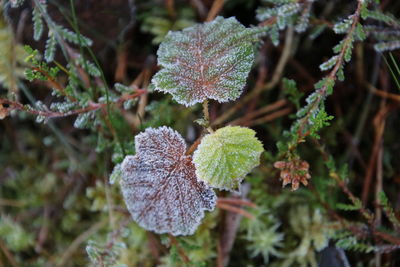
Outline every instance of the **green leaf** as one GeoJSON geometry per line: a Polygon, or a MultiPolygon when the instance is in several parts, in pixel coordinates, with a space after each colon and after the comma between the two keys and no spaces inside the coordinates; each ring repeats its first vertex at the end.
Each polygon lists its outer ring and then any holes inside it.
{"type": "Polygon", "coordinates": [[[400,220],[398,219],[397,218],[395,212],[384,191],[380,191],[382,192],[379,192],[379,197],[380,203],[382,206],[385,212],[385,213],[389,220],[393,225],[394,226],[398,228],[400,227],[400,220]]]}
{"type": "Polygon", "coordinates": [[[298,89],[295,81],[290,79],[284,78],[282,80],[283,86],[285,89],[284,93],[288,96],[288,98],[291,102],[295,104],[297,110],[301,109],[300,108],[300,101],[304,94],[305,93],[300,92],[298,89]]]}
{"type": "Polygon", "coordinates": [[[328,27],[324,24],[316,26],[315,26],[311,32],[308,37],[309,39],[314,40],[322,34],[323,32],[323,31],[328,27]]]}
{"type": "Polygon", "coordinates": [[[122,177],[122,173],[121,164],[116,164],[111,174],[110,175],[109,182],[110,184],[114,184],[119,181],[120,181],[122,177]]]}
{"type": "Polygon", "coordinates": [[[356,30],[356,36],[358,40],[363,41],[366,39],[366,35],[362,25],[361,23],[357,23],[356,30]]]}
{"type": "Polygon", "coordinates": [[[85,47],[91,46],[93,42],[92,41],[92,40],[80,34],[78,34],[60,26],[57,26],[58,31],[61,36],[71,43],[78,44],[76,45],[81,45],[85,47]]]}
{"type": "Polygon", "coordinates": [[[115,83],[115,85],[114,86],[117,91],[121,93],[128,93],[132,92],[133,89],[131,87],[123,85],[124,84],[119,83],[115,83]]]}
{"type": "Polygon", "coordinates": [[[346,211],[351,211],[358,210],[362,207],[358,205],[345,204],[343,203],[337,203],[336,206],[338,209],[346,211]]]}
{"type": "Polygon", "coordinates": [[[397,20],[393,15],[389,14],[385,14],[380,11],[378,11],[368,10],[367,17],[368,18],[374,19],[385,23],[391,25],[399,26],[400,23],[397,20]]]}
{"type": "Polygon", "coordinates": [[[354,40],[355,39],[351,38],[345,51],[344,58],[345,62],[347,62],[348,63],[351,59],[353,48],[353,44],[354,40]]]}
{"type": "Polygon", "coordinates": [[[330,126],[330,122],[334,117],[327,114],[323,105],[319,110],[315,117],[311,119],[311,124],[312,126],[310,130],[310,136],[314,137],[314,138],[318,139],[321,137],[318,135],[318,131],[319,131],[326,126],[330,126]]]}
{"type": "Polygon", "coordinates": [[[82,113],[78,115],[74,123],[74,127],[80,129],[84,129],[90,127],[92,120],[93,122],[93,117],[94,113],[92,112],[88,112],[86,113],[82,113]]]}
{"type": "Polygon", "coordinates": [[[0,215],[0,232],[1,240],[3,240],[9,249],[16,252],[25,250],[31,247],[35,243],[33,234],[25,230],[18,222],[14,221],[9,217],[5,215],[0,215]]]}
{"type": "Polygon", "coordinates": [[[348,32],[352,24],[353,20],[353,19],[352,15],[347,18],[343,20],[338,23],[335,24],[333,28],[334,32],[338,34],[343,34],[348,32]]]}
{"type": "Polygon", "coordinates": [[[331,58],[320,65],[319,67],[322,71],[326,71],[334,67],[338,60],[338,56],[336,55],[332,57],[331,58]]]}
{"type": "Polygon", "coordinates": [[[225,19],[220,16],[211,22],[196,25],[179,32],[169,32],[160,46],[158,52],[158,64],[163,68],[153,77],[152,82],[155,86],[155,90],[170,93],[177,102],[186,106],[190,106],[208,99],[212,99],[223,102],[237,99],[241,94],[254,60],[254,51],[253,44],[259,40],[259,35],[266,30],[262,28],[246,28],[234,18],[225,19]]]}
{"type": "Polygon", "coordinates": [[[193,159],[196,169],[196,175],[201,180],[216,188],[228,190],[233,190],[237,189],[244,176],[260,163],[260,155],[264,150],[261,142],[255,137],[255,133],[252,129],[236,126],[229,126],[219,129],[215,132],[204,137],[194,154],[193,159]]]}
{"type": "Polygon", "coordinates": [[[34,6],[32,16],[33,24],[34,36],[34,40],[38,41],[41,37],[43,32],[43,23],[41,15],[39,10],[35,7],[34,6]]]}
{"type": "Polygon", "coordinates": [[[385,42],[381,42],[377,44],[374,45],[374,49],[379,52],[382,52],[395,50],[400,48],[400,41],[394,40],[396,41],[385,42]]]}
{"type": "Polygon", "coordinates": [[[101,75],[101,73],[100,69],[97,68],[96,65],[88,60],[86,60],[81,57],[80,56],[77,60],[77,62],[84,70],[88,72],[88,74],[94,77],[100,77],[101,75]]]}
{"type": "Polygon", "coordinates": [[[45,52],[44,55],[46,62],[52,62],[54,59],[55,54],[56,50],[57,41],[56,40],[55,34],[51,32],[50,34],[49,32],[49,37],[47,41],[46,42],[45,52]]]}

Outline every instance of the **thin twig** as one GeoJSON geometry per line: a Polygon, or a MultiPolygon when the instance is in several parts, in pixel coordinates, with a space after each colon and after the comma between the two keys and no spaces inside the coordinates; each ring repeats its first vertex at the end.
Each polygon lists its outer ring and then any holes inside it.
{"type": "Polygon", "coordinates": [[[240,124],[249,127],[266,123],[274,120],[278,118],[282,117],[291,113],[293,109],[291,108],[293,107],[289,107],[277,111],[271,114],[266,115],[258,119],[257,119],[240,124]]]}
{"type": "MultiPolygon", "coordinates": [[[[0,105],[1,105],[8,110],[15,110],[24,111],[31,114],[45,117],[48,119],[52,118],[65,117],[79,114],[106,108],[108,104],[104,103],[97,103],[89,102],[88,106],[84,108],[81,108],[65,112],[61,112],[48,110],[40,110],[34,109],[27,105],[25,105],[19,102],[6,99],[0,97],[0,105]],[[8,107],[3,106],[8,104],[8,107]]],[[[147,92],[147,91],[142,89],[138,89],[135,93],[131,94],[124,94],[118,99],[114,102],[112,104],[119,106],[129,99],[133,99],[147,92]]]]}
{"type": "MultiPolygon", "coordinates": [[[[340,175],[336,172],[330,172],[329,176],[335,180],[338,185],[351,201],[353,204],[357,206],[361,201],[360,199],[355,196],[354,195],[347,186],[343,178],[343,177],[338,176],[340,175]]],[[[316,145],[321,154],[324,161],[327,162],[331,158],[329,154],[325,151],[325,149],[320,143],[317,139],[312,139],[316,145]]],[[[364,218],[368,221],[371,226],[373,226],[373,216],[370,211],[365,208],[362,205],[359,211],[364,218]]]]}
{"type": "Polygon", "coordinates": [[[217,202],[217,207],[221,209],[225,209],[225,210],[233,212],[244,216],[250,219],[255,219],[255,216],[241,208],[236,207],[228,204],[220,203],[222,202],[217,202]]]}
{"type": "Polygon", "coordinates": [[[207,16],[207,9],[204,4],[202,0],[190,0],[191,5],[196,9],[200,18],[205,19],[207,16]]]}
{"type": "MultiPolygon", "coordinates": [[[[382,223],[382,209],[379,195],[382,191],[383,183],[383,150],[383,141],[381,138],[381,140],[378,152],[376,165],[376,176],[375,197],[375,204],[376,202],[375,211],[375,223],[374,227],[376,228],[380,228],[382,223]]],[[[375,266],[380,267],[381,265],[382,257],[382,253],[376,250],[375,255],[375,266]]]]}
{"type": "Polygon", "coordinates": [[[287,104],[287,100],[285,99],[280,99],[273,103],[267,105],[259,109],[252,112],[248,113],[244,116],[234,120],[229,123],[230,124],[237,125],[241,125],[243,121],[248,121],[253,119],[258,116],[263,115],[270,112],[278,109],[286,105],[287,104]]]}
{"type": "Polygon", "coordinates": [[[209,105],[208,103],[208,99],[204,100],[204,101],[202,105],[203,105],[203,110],[204,118],[206,123],[205,127],[208,132],[212,133],[214,132],[211,126],[209,125],[211,125],[210,121],[210,117],[208,105],[209,105]]]}
{"type": "MultiPolygon", "coordinates": [[[[343,42],[342,48],[338,56],[337,55],[337,60],[335,65],[328,75],[326,79],[336,81],[338,72],[340,68],[343,64],[346,52],[349,47],[353,41],[353,39],[356,28],[361,16],[361,10],[364,0],[358,0],[357,8],[352,18],[352,23],[350,28],[343,42]]],[[[300,126],[298,132],[299,137],[298,139],[298,143],[302,143],[304,139],[310,132],[308,131],[303,134],[303,130],[310,118],[314,112],[319,106],[321,102],[325,99],[328,91],[328,83],[325,83],[324,86],[317,91],[318,95],[317,96],[311,105],[307,113],[300,121],[300,126]]],[[[291,150],[292,150],[296,147],[292,145],[291,150]]]]}
{"type": "Polygon", "coordinates": [[[176,11],[174,5],[174,0],[166,0],[165,3],[168,14],[171,17],[169,18],[175,19],[176,15],[176,11]]]}
{"type": "Polygon", "coordinates": [[[77,101],[74,97],[67,94],[66,93],[63,86],[59,83],[47,72],[42,69],[37,67],[33,67],[32,69],[37,72],[41,73],[42,75],[46,77],[52,88],[56,89],[57,90],[64,96],[68,98],[71,102],[75,102],[77,101]]]}
{"type": "Polygon", "coordinates": [[[3,252],[6,257],[11,265],[14,267],[18,267],[19,266],[15,259],[14,260],[14,256],[12,254],[1,240],[0,241],[0,248],[3,252]]]}
{"type": "Polygon", "coordinates": [[[283,73],[283,71],[290,57],[292,51],[294,31],[292,26],[287,29],[284,47],[280,58],[272,76],[271,81],[267,83],[264,87],[257,87],[242,98],[238,101],[237,101],[235,105],[223,113],[223,114],[213,121],[211,125],[218,125],[223,123],[238,110],[244,106],[247,102],[261,94],[263,91],[272,89],[278,84],[283,73]]]}
{"type": "Polygon", "coordinates": [[[376,95],[386,99],[389,99],[398,102],[400,102],[400,96],[399,94],[395,94],[380,90],[376,88],[376,87],[369,83],[366,83],[366,85],[369,90],[376,95]]]}
{"type": "Polygon", "coordinates": [[[223,7],[224,3],[224,0],[214,0],[213,4],[207,16],[206,20],[207,22],[212,21],[216,17],[223,7]]]}
{"type": "MultiPolygon", "coordinates": [[[[142,122],[143,117],[144,119],[145,113],[145,109],[147,105],[148,101],[148,94],[143,94],[139,99],[136,115],[133,121],[133,124],[136,129],[139,128],[139,127],[142,122]]],[[[151,76],[152,75],[151,68],[152,63],[150,58],[149,57],[146,61],[146,66],[141,77],[140,76],[142,87],[143,88],[147,88],[150,82],[151,76]]]]}
{"type": "Polygon", "coordinates": [[[376,161],[382,138],[384,133],[385,125],[385,121],[391,108],[385,107],[379,110],[375,117],[373,122],[375,130],[375,135],[374,142],[368,166],[370,167],[367,170],[363,184],[362,197],[362,202],[365,207],[367,202],[371,184],[376,161]]]}
{"type": "Polygon", "coordinates": [[[186,155],[190,155],[193,154],[193,153],[197,148],[201,141],[202,137],[201,135],[200,137],[196,139],[196,141],[192,144],[188,150],[187,149],[186,155]]]}
{"type": "Polygon", "coordinates": [[[209,124],[210,118],[208,107],[208,101],[207,99],[205,100],[204,101],[202,105],[203,105],[203,110],[204,118],[209,124]]]}
{"type": "Polygon", "coordinates": [[[224,203],[238,205],[240,206],[241,205],[250,207],[255,208],[257,207],[257,205],[247,200],[243,199],[233,198],[229,198],[219,197],[218,199],[218,203],[224,203]]]}

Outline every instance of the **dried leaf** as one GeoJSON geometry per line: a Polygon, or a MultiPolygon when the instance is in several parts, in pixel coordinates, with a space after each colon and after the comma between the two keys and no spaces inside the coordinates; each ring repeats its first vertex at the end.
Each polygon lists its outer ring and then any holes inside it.
{"type": "Polygon", "coordinates": [[[254,59],[253,43],[259,40],[259,35],[265,30],[261,28],[246,28],[234,18],[217,17],[214,21],[196,25],[179,32],[169,32],[160,46],[158,52],[158,64],[163,68],[154,76],[152,81],[156,90],[172,94],[177,102],[186,106],[190,106],[208,99],[212,99],[222,102],[238,99],[245,85],[248,74],[251,69],[254,59]]]}
{"type": "Polygon", "coordinates": [[[228,190],[234,190],[238,188],[245,175],[249,173],[255,166],[259,165],[260,160],[260,156],[263,151],[262,143],[255,137],[255,133],[252,129],[236,126],[228,126],[218,130],[214,133],[205,136],[198,147],[193,156],[193,161],[196,167],[196,173],[199,178],[213,187],[228,190]]]}
{"type": "Polygon", "coordinates": [[[121,187],[125,202],[134,220],[145,229],[160,233],[170,233],[174,235],[189,235],[193,234],[204,215],[204,210],[213,210],[216,203],[216,196],[213,190],[203,183],[197,180],[195,169],[190,156],[185,155],[186,145],[182,137],[175,131],[167,127],[161,127],[156,129],[150,128],[135,137],[136,151],[136,156],[127,156],[122,163],[122,174],[121,187]]]}

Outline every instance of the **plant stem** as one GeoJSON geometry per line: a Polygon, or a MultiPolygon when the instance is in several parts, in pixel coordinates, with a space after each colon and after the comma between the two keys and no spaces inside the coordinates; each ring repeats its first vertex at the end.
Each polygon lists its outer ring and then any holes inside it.
{"type": "Polygon", "coordinates": [[[208,101],[207,99],[202,103],[203,107],[203,111],[205,122],[205,126],[204,126],[207,130],[208,132],[212,133],[214,132],[212,128],[211,127],[209,111],[208,106],[208,101]]]}
{"type": "Polygon", "coordinates": [[[208,107],[208,100],[205,100],[202,105],[203,105],[203,109],[204,117],[208,124],[210,121],[210,119],[208,107]]]}

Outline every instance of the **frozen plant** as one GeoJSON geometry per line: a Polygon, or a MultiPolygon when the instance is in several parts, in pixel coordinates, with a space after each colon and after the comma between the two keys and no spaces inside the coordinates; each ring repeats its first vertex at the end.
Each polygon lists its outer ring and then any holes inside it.
{"type": "Polygon", "coordinates": [[[254,51],[253,44],[258,41],[264,29],[262,27],[246,28],[234,18],[217,17],[215,20],[188,28],[180,32],[170,32],[158,49],[158,62],[162,68],[152,79],[156,90],[171,93],[174,99],[187,107],[203,101],[205,119],[201,123],[210,133],[203,137],[192,157],[187,151],[184,139],[175,131],[167,127],[161,127],[157,129],[150,128],[135,137],[136,156],[126,156],[121,166],[122,174],[121,186],[126,204],[134,220],[146,229],[161,233],[170,233],[174,235],[188,235],[193,234],[204,215],[204,210],[213,210],[216,203],[216,196],[211,187],[227,190],[236,190],[247,173],[258,165],[263,148],[261,143],[255,136],[255,132],[249,128],[228,126],[215,131],[209,126],[208,98],[223,102],[237,99],[241,93],[254,60],[254,51]]]}

